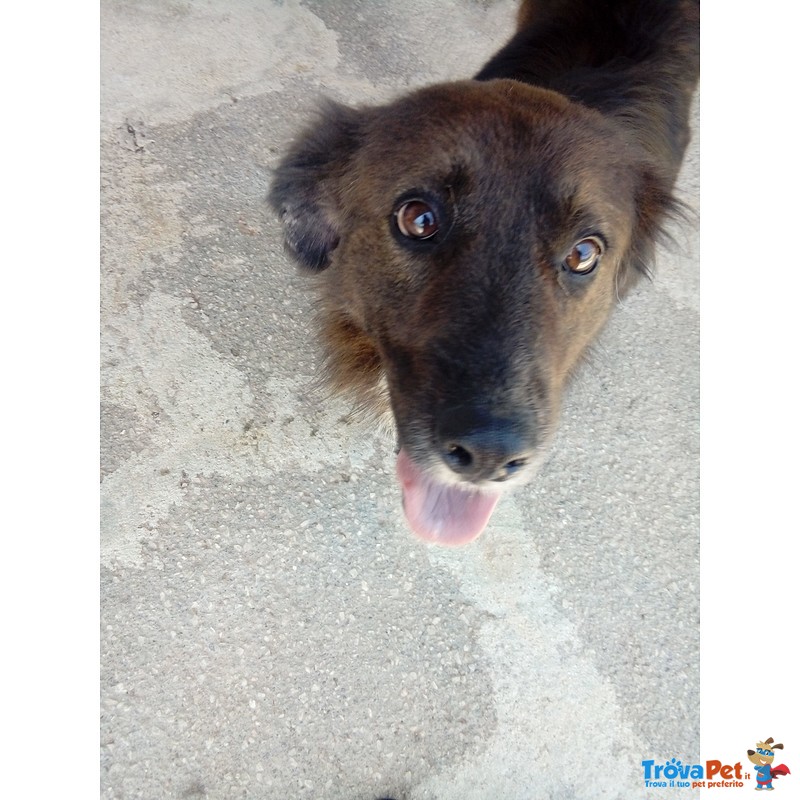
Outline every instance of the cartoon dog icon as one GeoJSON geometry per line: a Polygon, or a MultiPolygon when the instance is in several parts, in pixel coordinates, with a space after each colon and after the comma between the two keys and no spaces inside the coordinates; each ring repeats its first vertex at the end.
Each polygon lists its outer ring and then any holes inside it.
{"type": "Polygon", "coordinates": [[[776,749],[784,749],[783,743],[774,743],[774,739],[770,737],[765,742],[757,742],[757,750],[747,750],[748,759],[755,765],[757,785],[755,790],[773,790],[772,779],[790,774],[789,768],[783,764],[772,766],[776,749]]]}

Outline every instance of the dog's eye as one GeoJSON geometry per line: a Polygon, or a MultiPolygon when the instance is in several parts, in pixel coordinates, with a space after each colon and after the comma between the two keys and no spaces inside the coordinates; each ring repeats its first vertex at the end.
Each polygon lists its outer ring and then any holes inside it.
{"type": "Polygon", "coordinates": [[[439,223],[432,207],[427,203],[421,200],[412,200],[402,204],[395,213],[398,230],[405,236],[411,239],[428,239],[434,236],[439,230],[439,223]]]}
{"type": "Polygon", "coordinates": [[[599,239],[592,237],[588,237],[576,243],[564,261],[564,264],[572,273],[584,275],[590,273],[597,265],[603,252],[603,246],[599,239]]]}

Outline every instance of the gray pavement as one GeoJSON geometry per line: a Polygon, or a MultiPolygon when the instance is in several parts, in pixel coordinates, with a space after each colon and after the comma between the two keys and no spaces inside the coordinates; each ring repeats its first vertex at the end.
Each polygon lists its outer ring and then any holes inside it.
{"type": "MultiPolygon", "coordinates": [[[[507,0],[361,1],[349,0],[102,0],[102,699],[102,797],[109,798],[459,798],[642,798],[642,759],[697,758],[699,747],[699,279],[695,221],[674,227],[675,246],[659,254],[655,280],[641,285],[620,306],[571,387],[552,456],[534,483],[503,500],[481,539],[453,551],[422,544],[405,529],[394,472],[393,441],[314,385],[319,368],[310,323],[313,295],[284,255],[279,227],[264,203],[270,175],[286,143],[322,94],[353,104],[381,102],[412,86],[471,75],[512,31],[515,4],[507,0]]],[[[682,196],[694,208],[698,202],[697,137],[680,180],[682,196]]]]}

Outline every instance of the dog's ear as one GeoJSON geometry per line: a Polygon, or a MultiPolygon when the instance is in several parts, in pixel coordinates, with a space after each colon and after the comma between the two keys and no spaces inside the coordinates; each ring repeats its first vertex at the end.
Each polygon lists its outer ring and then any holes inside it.
{"type": "Polygon", "coordinates": [[[649,164],[641,166],[635,200],[636,218],[628,257],[622,265],[618,280],[618,290],[621,296],[642,275],[650,277],[656,243],[669,238],[665,231],[665,224],[671,218],[681,215],[681,205],[673,196],[671,189],[672,182],[649,164]]]}
{"type": "Polygon", "coordinates": [[[339,243],[341,232],[341,219],[337,195],[339,180],[358,145],[363,112],[328,101],[319,111],[317,118],[295,141],[275,171],[268,199],[272,207],[279,215],[283,224],[286,245],[301,266],[316,271],[324,270],[330,263],[330,255],[339,243]]]}

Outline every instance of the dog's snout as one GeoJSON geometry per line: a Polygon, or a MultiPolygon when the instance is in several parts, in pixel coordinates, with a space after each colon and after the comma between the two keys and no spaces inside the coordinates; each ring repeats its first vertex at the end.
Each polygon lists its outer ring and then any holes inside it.
{"type": "Polygon", "coordinates": [[[532,426],[520,420],[500,418],[482,412],[465,409],[459,409],[443,414],[439,429],[439,442],[442,459],[451,470],[465,480],[476,481],[505,481],[524,468],[531,458],[534,444],[531,432],[532,426]]]}

